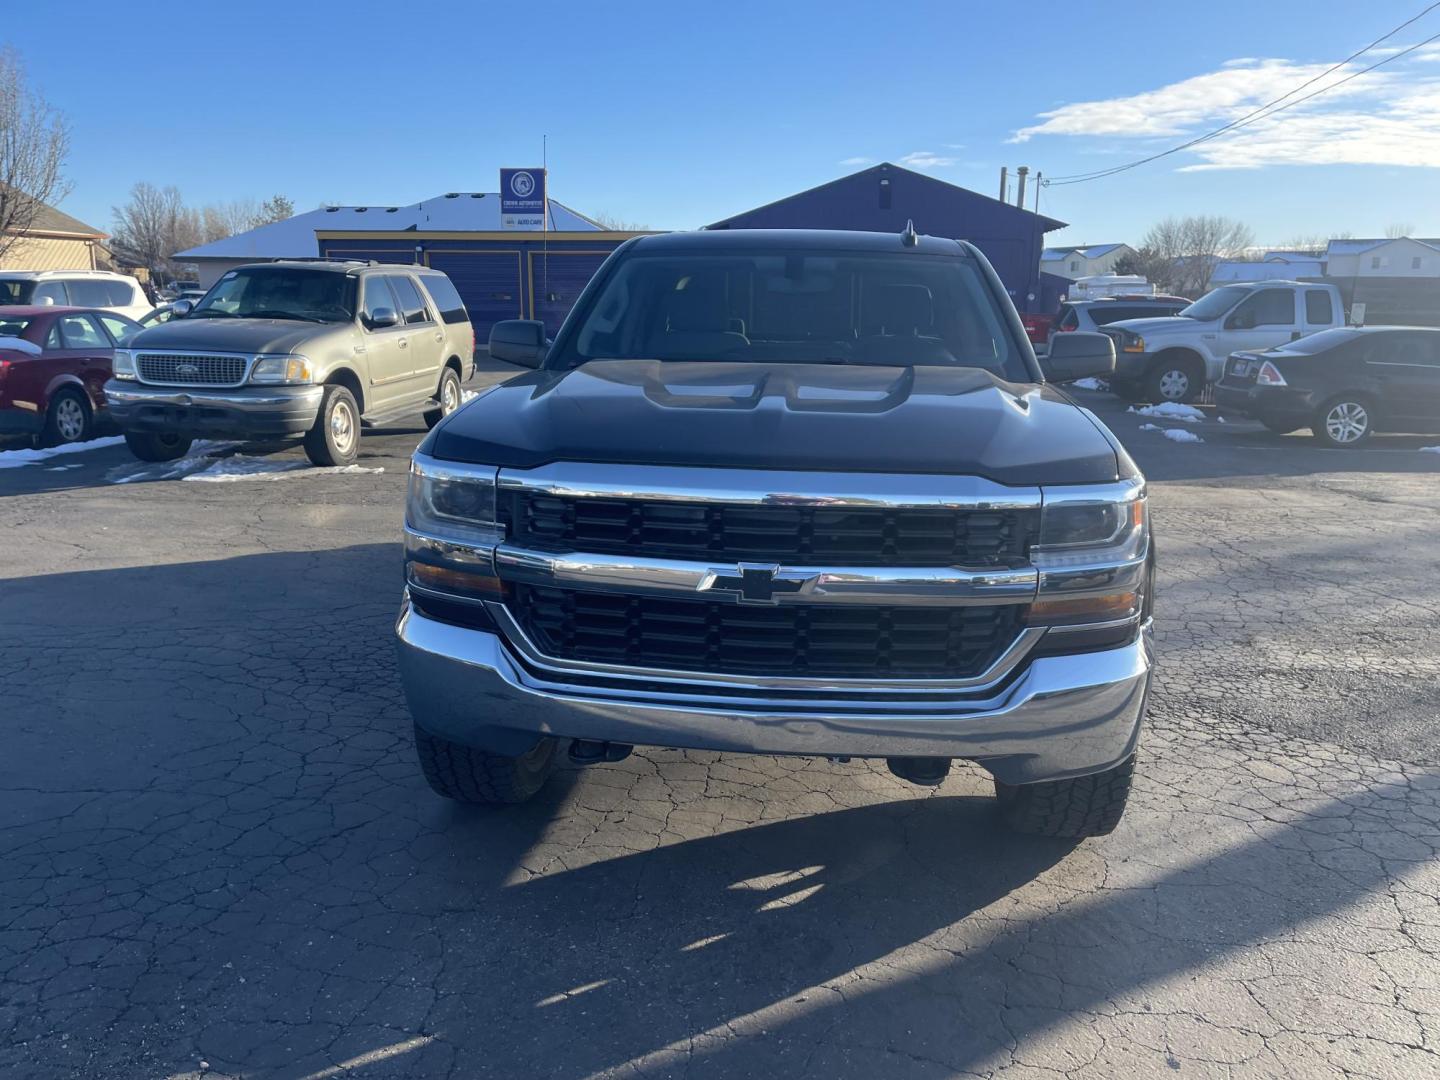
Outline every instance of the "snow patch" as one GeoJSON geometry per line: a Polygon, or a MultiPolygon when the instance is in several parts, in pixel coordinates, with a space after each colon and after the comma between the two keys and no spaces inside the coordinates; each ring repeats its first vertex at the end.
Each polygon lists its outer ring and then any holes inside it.
{"type": "Polygon", "coordinates": [[[1205,440],[1198,435],[1191,431],[1182,429],[1168,429],[1163,431],[1163,436],[1171,441],[1179,443],[1203,443],[1205,440]]]}
{"type": "Polygon", "coordinates": [[[1192,406],[1174,402],[1164,402],[1156,404],[1144,406],[1135,411],[1140,415],[1187,422],[1200,422],[1206,419],[1206,415],[1200,410],[1192,406]]]}
{"type": "Polygon", "coordinates": [[[1431,453],[1440,454],[1440,445],[1425,447],[1420,448],[1420,452],[1425,453],[1431,453]]]}
{"type": "Polygon", "coordinates": [[[79,443],[69,443],[42,449],[22,449],[7,451],[0,451],[0,469],[23,467],[47,461],[57,456],[102,449],[124,444],[123,436],[112,436],[79,443]]]}
{"type": "Polygon", "coordinates": [[[461,403],[464,404],[469,402],[479,397],[481,393],[477,391],[462,389],[461,394],[461,403]]]}
{"type": "Polygon", "coordinates": [[[113,468],[106,476],[109,481],[116,484],[181,479],[190,473],[209,467],[214,457],[242,444],[235,442],[202,440],[194,443],[185,456],[168,462],[150,463],[137,462],[113,468]]]}
{"type": "Polygon", "coordinates": [[[1141,431],[1159,431],[1164,430],[1158,425],[1150,423],[1145,423],[1138,429],[1141,431]]]}
{"type": "Polygon", "coordinates": [[[364,467],[354,464],[341,467],[316,467],[306,460],[278,460],[261,457],[243,457],[239,455],[219,460],[208,468],[180,477],[185,481],[210,482],[230,482],[252,480],[269,481],[299,474],[308,475],[362,474],[383,473],[383,467],[364,467]]]}
{"type": "Polygon", "coordinates": [[[1074,381],[1073,385],[1078,388],[1088,390],[1102,390],[1106,388],[1104,384],[1100,380],[1093,377],[1086,377],[1074,381]]]}

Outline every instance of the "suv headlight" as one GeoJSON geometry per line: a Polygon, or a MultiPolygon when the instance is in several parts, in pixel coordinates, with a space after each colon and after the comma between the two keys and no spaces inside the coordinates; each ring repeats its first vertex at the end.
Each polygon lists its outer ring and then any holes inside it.
{"type": "Polygon", "coordinates": [[[405,568],[407,583],[417,589],[471,600],[500,599],[503,591],[494,570],[493,549],[504,539],[504,528],[497,522],[497,467],[444,463],[417,452],[411,461],[405,523],[405,568]]]}
{"type": "Polygon", "coordinates": [[[134,356],[130,350],[116,349],[113,353],[112,374],[114,378],[121,380],[136,380],[137,378],[134,356]]]}
{"type": "Polygon", "coordinates": [[[1044,488],[1039,538],[1032,550],[1032,559],[1039,572],[1039,588],[1029,616],[1030,625],[1059,626],[1129,623],[1137,620],[1147,603],[1150,545],[1146,493],[1143,481],[1131,480],[1107,485],[1044,488]]]}
{"type": "Polygon", "coordinates": [[[1132,332],[1124,331],[1122,339],[1122,351],[1129,353],[1144,353],[1146,347],[1145,342],[1143,337],[1132,332]]]}
{"type": "Polygon", "coordinates": [[[309,360],[302,355],[259,355],[248,379],[251,383],[266,384],[307,384],[313,381],[313,373],[309,360]]]}

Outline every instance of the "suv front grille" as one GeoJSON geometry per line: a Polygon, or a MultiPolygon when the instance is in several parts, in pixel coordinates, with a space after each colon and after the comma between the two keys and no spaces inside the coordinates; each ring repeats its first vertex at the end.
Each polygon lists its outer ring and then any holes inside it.
{"type": "Polygon", "coordinates": [[[956,565],[978,567],[1024,564],[1038,519],[1038,510],[963,510],[895,508],[829,508],[821,506],[723,505],[616,498],[571,498],[520,491],[502,498],[502,513],[515,543],[604,554],[630,554],[661,558],[711,558],[834,565],[956,565]]]}
{"type": "Polygon", "coordinates": [[[250,359],[246,356],[161,354],[139,353],[136,358],[139,377],[143,382],[182,385],[235,386],[244,381],[250,359]]]}
{"type": "Polygon", "coordinates": [[[711,601],[588,593],[549,587],[514,585],[509,609],[535,645],[550,657],[634,667],[774,676],[961,678],[975,676],[989,668],[1020,632],[1026,605],[947,607],[854,607],[842,605],[750,606],[711,601]]]}

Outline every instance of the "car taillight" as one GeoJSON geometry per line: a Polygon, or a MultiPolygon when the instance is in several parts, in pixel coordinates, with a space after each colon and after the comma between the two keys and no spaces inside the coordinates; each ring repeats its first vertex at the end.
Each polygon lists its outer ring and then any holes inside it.
{"type": "Polygon", "coordinates": [[[1287,386],[1286,380],[1273,363],[1267,360],[1263,362],[1256,376],[1257,385],[1274,386],[1287,386]]]}

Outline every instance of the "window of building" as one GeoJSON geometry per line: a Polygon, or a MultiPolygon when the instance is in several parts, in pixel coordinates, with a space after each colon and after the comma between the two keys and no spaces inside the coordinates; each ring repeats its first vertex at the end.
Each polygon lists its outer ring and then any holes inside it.
{"type": "Polygon", "coordinates": [[[1079,260],[1072,260],[1069,265],[1070,272],[1079,272],[1081,264],[1079,260]]]}
{"type": "Polygon", "coordinates": [[[1419,256],[1412,257],[1411,268],[1413,270],[1418,270],[1422,268],[1422,258],[1419,256]]]}

